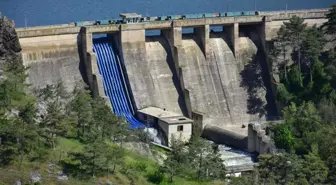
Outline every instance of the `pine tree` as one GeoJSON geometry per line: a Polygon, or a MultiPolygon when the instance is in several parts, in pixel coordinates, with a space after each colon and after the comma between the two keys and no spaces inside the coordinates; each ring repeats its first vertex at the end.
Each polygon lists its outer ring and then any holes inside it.
{"type": "Polygon", "coordinates": [[[72,100],[71,105],[71,110],[75,115],[77,124],[76,129],[77,127],[77,136],[78,140],[80,138],[85,139],[85,133],[86,129],[90,129],[90,126],[93,124],[92,119],[92,99],[88,91],[81,89],[75,89],[74,92],[75,98],[72,100]]]}
{"type": "Polygon", "coordinates": [[[106,154],[106,159],[105,168],[107,172],[107,176],[108,176],[115,173],[117,165],[118,166],[120,166],[124,164],[125,152],[125,151],[122,147],[118,146],[110,146],[106,154]]]}
{"type": "Polygon", "coordinates": [[[327,34],[334,35],[336,32],[336,4],[335,4],[331,6],[331,8],[326,16],[328,20],[327,22],[323,24],[322,28],[325,28],[325,33],[327,34]]]}
{"type": "Polygon", "coordinates": [[[174,137],[172,137],[170,142],[172,151],[168,154],[167,158],[164,162],[164,164],[161,169],[164,173],[168,174],[170,184],[171,183],[173,182],[173,178],[179,174],[184,173],[188,170],[189,170],[188,158],[188,154],[186,149],[184,143],[174,137]]]}
{"type": "Polygon", "coordinates": [[[26,70],[19,55],[15,55],[8,59],[2,69],[4,72],[5,78],[1,79],[0,84],[0,120],[1,124],[0,129],[0,153],[1,165],[7,165],[15,159],[18,159],[21,165],[25,157],[33,153],[39,147],[38,142],[38,128],[35,123],[36,115],[35,99],[25,91],[28,86],[25,82],[27,76],[25,72],[26,70]]]}
{"type": "MultiPolygon", "coordinates": [[[[304,36],[304,31],[306,28],[306,24],[304,23],[304,19],[301,18],[297,16],[294,16],[290,18],[289,22],[285,22],[281,29],[280,29],[278,37],[279,37],[282,42],[287,41],[289,45],[293,46],[293,51],[296,55],[294,56],[296,56],[295,60],[297,64],[299,72],[301,72],[301,67],[302,43],[304,36]]],[[[298,78],[300,82],[301,80],[301,75],[298,75],[298,78]]]]}
{"type": "Polygon", "coordinates": [[[190,141],[189,147],[189,151],[188,156],[192,158],[188,159],[190,160],[191,168],[195,170],[195,175],[196,179],[200,180],[215,179],[224,179],[225,177],[225,170],[224,161],[221,159],[219,154],[215,151],[213,149],[212,145],[205,140],[199,137],[192,137],[190,141]]]}
{"type": "Polygon", "coordinates": [[[322,161],[318,153],[318,147],[315,143],[313,146],[312,144],[312,149],[310,153],[304,156],[305,162],[304,160],[304,165],[303,171],[306,175],[306,177],[309,183],[312,184],[322,184],[326,182],[328,174],[328,169],[326,166],[324,161],[322,161]]]}
{"type": "Polygon", "coordinates": [[[315,26],[314,26],[311,28],[306,29],[304,39],[303,37],[302,46],[302,52],[305,63],[309,69],[310,77],[310,81],[312,84],[313,80],[313,73],[312,67],[314,64],[319,58],[325,44],[325,40],[323,34],[324,33],[315,26]]]}

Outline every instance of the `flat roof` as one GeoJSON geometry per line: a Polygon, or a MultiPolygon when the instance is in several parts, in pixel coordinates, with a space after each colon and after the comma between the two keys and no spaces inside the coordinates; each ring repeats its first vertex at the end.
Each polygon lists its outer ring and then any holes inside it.
{"type": "Polygon", "coordinates": [[[125,18],[140,18],[141,16],[141,14],[133,13],[120,13],[120,17],[125,18]]]}
{"type": "Polygon", "coordinates": [[[140,110],[138,110],[138,112],[152,116],[157,118],[163,121],[168,124],[176,124],[191,123],[194,121],[190,119],[186,117],[185,117],[181,114],[165,110],[155,107],[148,107],[140,110]]]}
{"type": "Polygon", "coordinates": [[[192,124],[193,122],[194,121],[190,119],[183,116],[176,116],[174,117],[167,117],[161,118],[161,120],[170,125],[170,124],[174,125],[172,124],[185,124],[187,123],[192,124]]]}
{"type": "Polygon", "coordinates": [[[148,115],[150,115],[157,118],[170,117],[182,116],[182,115],[177,113],[161,109],[162,108],[152,107],[149,107],[145,108],[137,111],[148,115]]]}

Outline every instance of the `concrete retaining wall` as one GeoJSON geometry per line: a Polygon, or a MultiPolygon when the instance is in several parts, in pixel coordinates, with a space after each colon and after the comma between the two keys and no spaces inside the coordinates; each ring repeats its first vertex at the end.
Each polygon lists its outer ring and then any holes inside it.
{"type": "Polygon", "coordinates": [[[248,140],[247,136],[242,135],[225,129],[222,127],[220,127],[212,125],[206,125],[202,134],[202,137],[206,138],[218,144],[223,144],[235,147],[243,150],[247,149],[248,145],[248,140]]]}
{"type": "Polygon", "coordinates": [[[23,64],[27,67],[29,67],[28,73],[28,77],[27,81],[31,84],[33,88],[43,87],[49,84],[54,84],[62,81],[68,91],[72,91],[78,81],[83,79],[83,76],[85,79],[84,67],[80,61],[79,51],[78,45],[80,45],[78,37],[78,34],[67,34],[65,35],[43,36],[39,37],[27,38],[20,38],[20,43],[22,47],[22,52],[23,64]]]}
{"type": "Polygon", "coordinates": [[[256,152],[257,153],[261,155],[261,154],[274,153],[276,150],[276,148],[271,140],[271,138],[270,137],[266,135],[266,130],[265,132],[266,126],[266,124],[258,123],[250,123],[248,126],[248,151],[252,153],[256,152]]]}

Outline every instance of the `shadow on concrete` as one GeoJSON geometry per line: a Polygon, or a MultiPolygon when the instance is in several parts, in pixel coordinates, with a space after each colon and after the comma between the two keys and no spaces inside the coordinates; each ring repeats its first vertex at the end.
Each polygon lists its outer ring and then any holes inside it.
{"type": "Polygon", "coordinates": [[[223,31],[222,32],[218,32],[210,31],[209,36],[210,40],[212,38],[220,38],[227,42],[228,44],[229,40],[227,39],[229,39],[227,34],[223,31]]]}
{"type": "Polygon", "coordinates": [[[248,64],[244,66],[244,68],[240,73],[242,80],[240,85],[246,89],[248,94],[247,105],[248,110],[247,113],[255,115],[256,114],[260,116],[258,117],[263,117],[266,113],[266,108],[263,101],[259,95],[261,91],[265,90],[265,89],[261,73],[261,68],[259,64],[258,58],[258,52],[248,64]]]}
{"type": "Polygon", "coordinates": [[[266,116],[267,121],[268,120],[278,116],[275,101],[275,99],[271,85],[271,77],[266,54],[265,53],[261,43],[261,38],[259,34],[255,25],[245,25],[238,28],[242,33],[251,39],[257,48],[257,52],[250,62],[245,66],[243,70],[240,74],[242,78],[241,86],[247,89],[248,95],[248,113],[253,114],[259,114],[259,117],[266,116]],[[266,102],[264,103],[260,96],[257,95],[261,92],[266,90],[266,102]]]}
{"type": "Polygon", "coordinates": [[[82,32],[80,32],[77,37],[77,46],[80,62],[79,60],[79,64],[78,68],[80,72],[82,79],[87,85],[89,85],[88,80],[86,69],[85,61],[84,59],[84,55],[86,55],[86,51],[84,54],[83,47],[82,49],[84,43],[82,43],[81,35],[80,33],[82,32]]]}
{"type": "Polygon", "coordinates": [[[183,34],[182,35],[182,40],[193,40],[197,45],[203,53],[205,57],[204,49],[201,43],[201,39],[198,37],[196,33],[185,33],[183,34]]]}
{"type": "Polygon", "coordinates": [[[187,110],[183,92],[181,86],[179,77],[177,71],[173,58],[171,48],[170,50],[169,44],[165,37],[161,36],[150,36],[150,38],[148,37],[146,37],[146,42],[158,42],[162,45],[165,50],[167,54],[166,61],[169,67],[169,68],[173,75],[172,76],[172,80],[176,90],[177,90],[178,96],[178,104],[182,111],[182,114],[187,117],[188,116],[188,112],[187,110]]]}
{"type": "Polygon", "coordinates": [[[223,144],[241,149],[247,149],[247,145],[248,143],[247,139],[248,139],[246,135],[244,135],[234,132],[231,131],[215,125],[209,124],[207,124],[204,128],[203,132],[202,133],[202,137],[212,141],[216,143],[217,144],[223,144]]]}
{"type": "Polygon", "coordinates": [[[215,38],[219,39],[223,39],[230,49],[233,54],[234,52],[233,44],[232,42],[229,37],[229,36],[226,32],[222,31],[220,32],[216,32],[212,30],[211,29],[209,36],[210,39],[215,38]]]}

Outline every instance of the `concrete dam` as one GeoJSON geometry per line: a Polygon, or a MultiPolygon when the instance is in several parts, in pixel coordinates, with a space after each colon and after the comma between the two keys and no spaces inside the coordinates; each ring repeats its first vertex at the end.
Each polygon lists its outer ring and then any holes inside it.
{"type": "Polygon", "coordinates": [[[188,139],[188,133],[195,132],[197,128],[203,131],[203,136],[218,143],[229,144],[247,150],[247,143],[248,123],[258,120],[272,119],[278,115],[274,97],[275,93],[267,60],[267,54],[271,43],[282,24],[294,15],[304,18],[308,26],[321,25],[326,21],[325,15],[328,9],[314,9],[312,10],[302,10],[267,12],[260,12],[256,15],[249,15],[220,17],[199,17],[187,19],[103,24],[69,24],[24,28],[20,28],[16,30],[20,39],[24,64],[30,67],[28,81],[34,87],[42,87],[46,85],[62,81],[70,92],[80,79],[84,80],[89,86],[93,95],[104,97],[115,113],[125,117],[135,127],[156,122],[168,141],[171,134],[181,134],[188,139]],[[105,38],[96,39],[95,34],[99,35],[104,34],[105,38]],[[158,33],[153,36],[148,34],[154,30],[158,33]]]}

